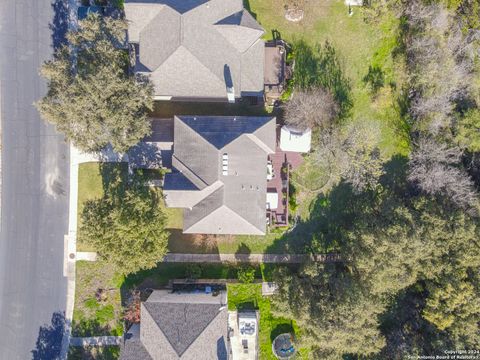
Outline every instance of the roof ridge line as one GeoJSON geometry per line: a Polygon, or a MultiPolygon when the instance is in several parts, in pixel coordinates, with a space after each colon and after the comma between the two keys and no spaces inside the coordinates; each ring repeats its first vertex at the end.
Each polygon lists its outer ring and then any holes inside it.
{"type": "MultiPolygon", "coordinates": [[[[170,341],[169,339],[158,324],[156,322],[152,315],[151,315],[149,311],[144,304],[148,302],[147,301],[145,302],[144,302],[140,305],[143,305],[146,311],[155,325],[156,325],[156,327],[160,332],[166,340],[169,345],[170,345],[171,349],[173,352],[174,353],[178,355],[178,354],[173,345],[170,341]]],[[[150,352],[147,348],[145,348],[149,355],[152,356],[150,352]]],[[[140,340],[142,343],[143,345],[143,342],[144,341],[140,340]]]]}
{"type": "MultiPolygon", "coordinates": [[[[199,201],[192,205],[192,208],[212,194],[216,191],[220,189],[225,184],[222,182],[223,181],[217,180],[210,185],[209,185],[203,189],[200,190],[200,194],[202,192],[207,192],[204,197],[202,197],[199,201]]],[[[224,194],[223,192],[223,196],[225,196],[224,194]]],[[[204,217],[200,219],[200,220],[204,218],[204,217]]],[[[208,215],[207,213],[206,217],[208,215]]]]}
{"type": "Polygon", "coordinates": [[[244,135],[252,141],[264,151],[268,154],[271,154],[276,152],[271,149],[262,141],[253,133],[247,133],[245,134],[241,134],[244,135]]]}
{"type": "MultiPolygon", "coordinates": [[[[185,353],[186,353],[188,349],[192,346],[205,331],[208,327],[208,325],[212,323],[213,321],[217,319],[217,318],[221,313],[221,311],[218,311],[217,315],[210,321],[195,339],[184,351],[180,356],[180,357],[185,353]]],[[[220,309],[222,306],[219,307],[219,308],[220,309]]]]}
{"type": "MultiPolygon", "coordinates": [[[[219,183],[221,185],[214,189],[201,199],[195,204],[194,204],[192,208],[210,196],[217,191],[224,187],[224,183],[219,180],[217,180],[210,186],[212,186],[219,183]]],[[[202,217],[200,218],[194,223],[189,227],[183,229],[183,232],[188,231],[188,230],[199,222],[203,220],[214,212],[221,208],[221,207],[226,205],[224,203],[222,199],[221,204],[211,212],[206,214],[202,217]]],[[[225,194],[224,190],[222,196],[224,199],[225,194]]]]}

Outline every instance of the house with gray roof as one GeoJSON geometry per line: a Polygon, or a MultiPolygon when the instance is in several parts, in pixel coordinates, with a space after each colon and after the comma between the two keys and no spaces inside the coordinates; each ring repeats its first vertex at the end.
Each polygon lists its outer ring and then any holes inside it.
{"type": "Polygon", "coordinates": [[[168,207],[184,208],[184,216],[183,233],[216,234],[240,234],[263,235],[266,231],[267,157],[276,152],[276,117],[176,116],[174,120],[174,140],[172,160],[172,172],[165,176],[163,193],[168,207]]]}
{"type": "Polygon", "coordinates": [[[134,324],[125,335],[121,349],[120,360],[172,360],[176,359],[189,360],[228,360],[230,352],[228,337],[228,317],[226,292],[222,290],[219,294],[193,293],[184,293],[170,292],[166,290],[155,290],[141,306],[141,324],[134,324]]]}
{"type": "Polygon", "coordinates": [[[264,58],[265,54],[264,43],[261,37],[265,31],[243,6],[242,0],[126,0],[124,6],[126,18],[128,22],[128,41],[134,54],[134,72],[149,76],[154,85],[156,99],[171,100],[195,100],[230,101],[243,96],[262,96],[264,87],[264,58]]]}

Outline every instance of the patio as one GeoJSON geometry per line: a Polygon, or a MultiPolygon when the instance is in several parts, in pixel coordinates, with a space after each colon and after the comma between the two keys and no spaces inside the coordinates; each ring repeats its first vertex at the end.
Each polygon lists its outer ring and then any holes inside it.
{"type": "Polygon", "coordinates": [[[299,167],[303,163],[303,158],[301,153],[287,151],[283,151],[277,146],[276,152],[268,157],[269,167],[271,163],[272,172],[267,181],[267,198],[271,194],[277,194],[278,200],[276,208],[270,204],[269,208],[267,208],[267,216],[270,222],[270,226],[288,226],[288,219],[289,179],[290,171],[299,167]]]}

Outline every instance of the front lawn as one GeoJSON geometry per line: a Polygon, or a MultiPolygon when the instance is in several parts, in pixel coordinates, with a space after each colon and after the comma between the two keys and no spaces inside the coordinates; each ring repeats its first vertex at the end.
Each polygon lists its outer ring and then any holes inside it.
{"type": "MultiPolygon", "coordinates": [[[[81,217],[84,205],[88,200],[93,200],[101,198],[103,196],[105,187],[108,186],[109,182],[114,174],[120,174],[122,178],[125,181],[128,175],[128,163],[105,163],[92,162],[88,163],[83,163],[79,165],[78,180],[78,193],[77,216],[78,225],[77,228],[77,239],[81,238],[80,234],[81,224],[81,217]]],[[[95,251],[95,249],[77,240],[77,251],[95,251]]]]}
{"type": "Polygon", "coordinates": [[[119,358],[120,354],[120,350],[119,346],[106,346],[94,347],[90,346],[85,348],[79,347],[70,347],[69,350],[67,360],[115,360],[119,358]]]}
{"type": "MultiPolygon", "coordinates": [[[[260,359],[265,360],[275,360],[276,358],[272,351],[272,343],[276,336],[282,333],[288,332],[293,333],[298,337],[300,334],[299,330],[294,321],[284,318],[275,317],[271,311],[271,304],[268,297],[263,297],[261,291],[261,284],[227,284],[228,294],[228,310],[258,310],[260,314],[259,335],[259,345],[260,359]]],[[[308,358],[308,349],[299,349],[298,358],[308,358]]]]}

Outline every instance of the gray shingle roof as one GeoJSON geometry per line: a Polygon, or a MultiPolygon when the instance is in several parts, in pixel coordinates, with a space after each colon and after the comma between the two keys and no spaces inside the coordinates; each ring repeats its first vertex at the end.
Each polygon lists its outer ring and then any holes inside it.
{"type": "Polygon", "coordinates": [[[224,292],[217,296],[195,293],[186,293],[182,294],[172,293],[162,290],[158,290],[153,292],[147,301],[142,304],[140,331],[134,329],[132,336],[128,334],[122,348],[121,360],[142,359],[164,360],[175,359],[214,359],[227,360],[228,354],[226,343],[227,339],[228,318],[226,306],[226,296],[224,292]]]}
{"type": "Polygon", "coordinates": [[[226,76],[225,69],[228,68],[237,97],[244,93],[259,93],[263,91],[264,43],[260,38],[264,31],[256,21],[243,7],[242,0],[125,0],[125,12],[129,25],[129,42],[139,43],[139,55],[135,70],[150,75],[155,87],[155,94],[159,96],[219,98],[226,98],[226,76]]]}
{"type": "Polygon", "coordinates": [[[173,166],[198,187],[199,191],[192,191],[191,186],[183,191],[175,181],[176,173],[166,175],[164,189],[167,205],[174,207],[185,207],[184,218],[184,233],[237,234],[264,234],[266,227],[266,171],[267,155],[275,152],[276,138],[276,122],[274,117],[228,117],[206,116],[177,116],[174,120],[174,145],[173,166]],[[228,165],[225,175],[223,167],[225,154],[228,154],[228,165]],[[203,183],[198,182],[200,177],[203,183]]]}

